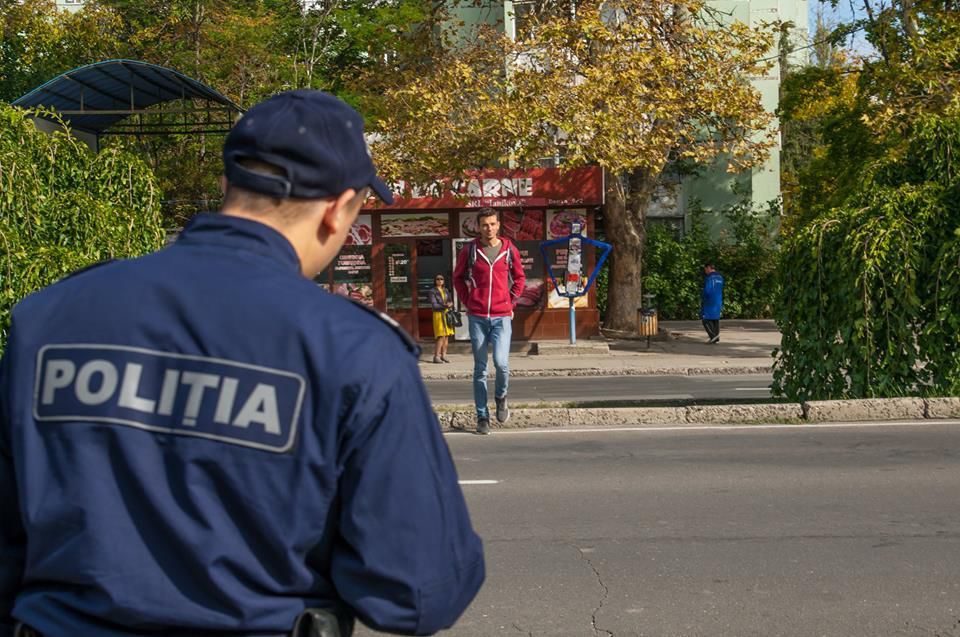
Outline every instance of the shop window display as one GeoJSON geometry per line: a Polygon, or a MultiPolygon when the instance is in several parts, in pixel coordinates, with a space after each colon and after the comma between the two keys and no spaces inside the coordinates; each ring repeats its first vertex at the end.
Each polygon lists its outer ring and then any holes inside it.
{"type": "Polygon", "coordinates": [[[542,307],[546,293],[545,284],[545,268],[538,241],[517,241],[516,245],[521,256],[521,261],[526,279],[524,288],[517,302],[517,308],[521,310],[532,310],[542,307]]]}
{"type": "Polygon", "coordinates": [[[372,246],[366,245],[344,245],[333,264],[333,292],[349,297],[354,300],[370,306],[374,305],[372,281],[372,246]]]}
{"type": "Polygon", "coordinates": [[[449,218],[447,213],[413,213],[411,214],[383,214],[380,221],[381,233],[383,237],[390,237],[449,236],[449,218]]]}
{"type": "Polygon", "coordinates": [[[501,236],[507,237],[515,242],[534,241],[542,240],[544,236],[544,210],[504,210],[501,215],[501,236]]]}
{"type": "Polygon", "coordinates": [[[387,278],[386,283],[386,307],[388,311],[397,310],[408,310],[412,308],[412,296],[411,289],[412,267],[410,246],[406,244],[386,244],[384,248],[387,278]]]}
{"type": "Polygon", "coordinates": [[[550,210],[547,214],[547,239],[554,239],[566,237],[570,234],[573,223],[579,223],[582,229],[581,233],[585,236],[587,235],[587,217],[586,210],[582,209],[569,209],[565,210],[550,210]]]}

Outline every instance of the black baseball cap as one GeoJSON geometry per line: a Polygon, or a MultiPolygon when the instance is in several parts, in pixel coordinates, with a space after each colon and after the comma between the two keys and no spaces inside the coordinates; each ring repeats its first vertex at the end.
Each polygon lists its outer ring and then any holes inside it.
{"type": "Polygon", "coordinates": [[[250,191],[278,198],[312,199],[338,195],[349,188],[358,190],[368,186],[387,204],[393,203],[393,197],[387,185],[378,177],[364,137],[362,117],[351,106],[330,94],[314,90],[297,90],[278,94],[252,107],[233,127],[226,139],[223,152],[225,175],[229,183],[250,191]],[[242,166],[243,160],[254,160],[272,165],[283,171],[283,175],[267,174],[242,166]]]}

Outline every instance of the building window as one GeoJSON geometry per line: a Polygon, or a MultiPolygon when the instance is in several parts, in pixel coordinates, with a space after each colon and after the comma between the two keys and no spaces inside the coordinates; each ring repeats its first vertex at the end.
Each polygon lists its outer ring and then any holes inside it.
{"type": "Polygon", "coordinates": [[[559,15],[571,17],[574,11],[575,5],[567,0],[515,0],[513,4],[514,32],[516,37],[523,37],[532,29],[536,28],[537,24],[553,16],[559,15]]]}

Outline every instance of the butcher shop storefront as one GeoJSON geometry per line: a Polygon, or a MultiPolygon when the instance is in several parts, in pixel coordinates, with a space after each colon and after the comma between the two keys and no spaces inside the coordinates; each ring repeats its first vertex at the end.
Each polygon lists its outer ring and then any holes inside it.
{"type": "MultiPolygon", "coordinates": [[[[321,286],[387,312],[416,339],[433,339],[432,312],[427,295],[437,274],[442,274],[451,293],[456,253],[477,235],[476,214],[479,208],[492,207],[501,212],[501,235],[511,239],[519,248],[527,283],[519,301],[514,321],[513,336],[515,340],[542,339],[563,339],[569,336],[569,300],[557,294],[548,273],[548,264],[557,274],[566,267],[566,250],[549,249],[544,259],[540,243],[569,235],[572,222],[582,223],[587,236],[594,236],[596,215],[603,203],[603,174],[600,168],[590,167],[565,171],[550,168],[527,170],[489,170],[470,173],[460,180],[450,180],[429,188],[432,197],[397,183],[394,205],[378,205],[362,210],[343,249],[333,264],[315,279],[321,286]]],[[[589,294],[576,300],[577,337],[588,337],[598,334],[599,322],[594,287],[589,294]]],[[[584,249],[584,270],[591,273],[596,257],[592,249],[584,249]]],[[[455,338],[468,340],[465,320],[455,338]]]]}

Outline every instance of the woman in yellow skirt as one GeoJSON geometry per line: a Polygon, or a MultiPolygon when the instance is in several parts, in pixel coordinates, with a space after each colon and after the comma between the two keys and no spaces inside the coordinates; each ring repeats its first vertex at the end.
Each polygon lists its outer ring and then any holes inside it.
{"type": "Polygon", "coordinates": [[[444,276],[438,274],[435,278],[435,287],[430,290],[428,295],[433,311],[433,328],[435,339],[435,345],[433,363],[447,363],[451,362],[446,358],[449,336],[454,335],[454,329],[446,324],[445,311],[453,306],[452,297],[444,287],[444,276]]]}

